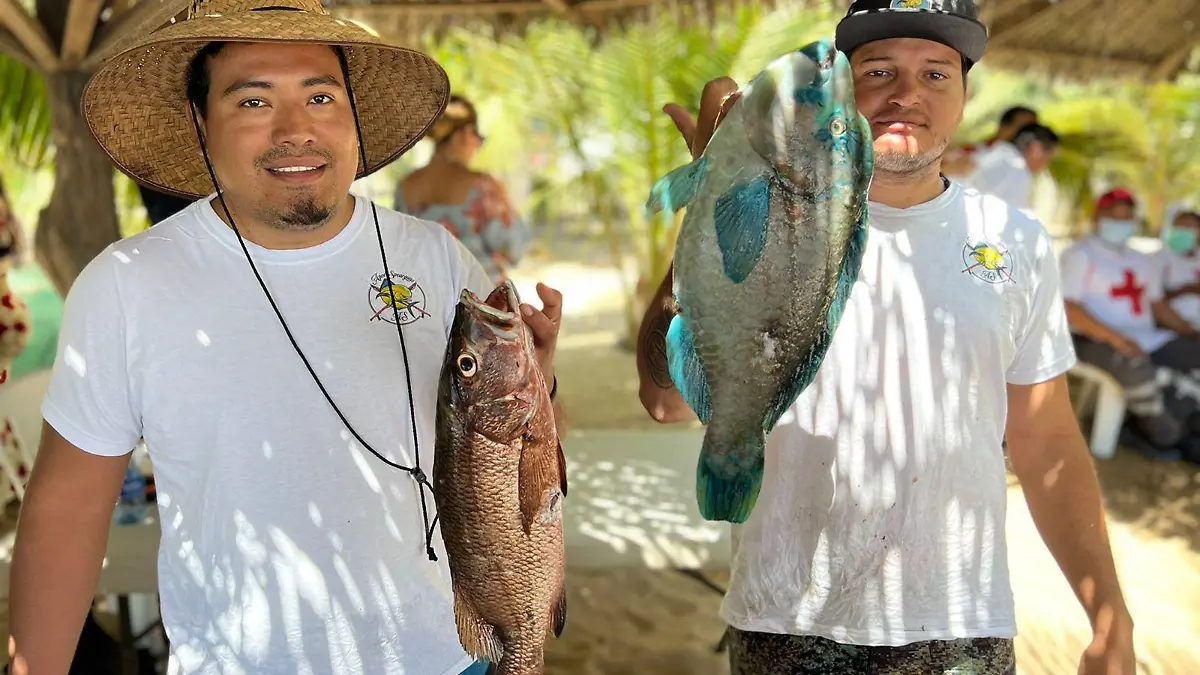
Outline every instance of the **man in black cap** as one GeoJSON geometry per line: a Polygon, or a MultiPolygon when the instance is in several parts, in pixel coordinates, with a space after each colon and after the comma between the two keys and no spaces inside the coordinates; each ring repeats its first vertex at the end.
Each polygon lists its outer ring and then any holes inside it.
{"type": "MultiPolygon", "coordinates": [[[[1056,258],[1048,235],[1038,220],[999,200],[941,176],[939,164],[962,119],[968,70],[984,56],[987,36],[971,1],[859,0],[837,28],[836,45],[851,60],[857,106],[872,128],[875,168],[870,192],[869,233],[858,280],[817,378],[785,414],[768,438],[761,494],[747,523],[733,526],[732,576],[721,614],[730,625],[729,646],[732,675],[955,673],[966,675],[1015,673],[1013,642],[1017,625],[1008,571],[1005,532],[1007,490],[1003,438],[1036,526],[1091,620],[1095,636],[1081,660],[1080,674],[1133,675],[1132,623],[1114,569],[1096,477],[1068,397],[1065,374],[1076,361],[1064,309],[1056,258]]],[[[642,404],[661,423],[694,417],[666,372],[663,337],[674,312],[669,272],[643,321],[638,357],[642,404]]],[[[726,77],[705,87],[697,122],[678,105],[665,108],[698,157],[737,87],[726,77]]]]}

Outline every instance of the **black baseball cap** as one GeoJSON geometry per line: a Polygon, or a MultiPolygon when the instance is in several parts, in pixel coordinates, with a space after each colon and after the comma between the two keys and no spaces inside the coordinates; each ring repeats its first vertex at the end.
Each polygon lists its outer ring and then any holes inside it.
{"type": "Polygon", "coordinates": [[[877,40],[909,37],[929,40],[946,45],[956,50],[971,64],[977,63],[984,55],[987,44],[987,28],[978,20],[978,12],[973,0],[856,0],[836,28],[836,48],[848,55],[859,46],[877,40]]]}

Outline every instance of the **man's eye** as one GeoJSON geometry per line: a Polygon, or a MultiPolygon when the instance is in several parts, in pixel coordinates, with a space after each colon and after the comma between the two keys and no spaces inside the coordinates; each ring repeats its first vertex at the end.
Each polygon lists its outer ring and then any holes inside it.
{"type": "Polygon", "coordinates": [[[326,94],[319,94],[313,97],[313,101],[320,104],[329,103],[333,101],[332,97],[326,94]]]}
{"type": "Polygon", "coordinates": [[[265,102],[260,99],[248,99],[250,100],[243,101],[241,105],[243,107],[260,107],[260,105],[265,105],[265,102]]]}

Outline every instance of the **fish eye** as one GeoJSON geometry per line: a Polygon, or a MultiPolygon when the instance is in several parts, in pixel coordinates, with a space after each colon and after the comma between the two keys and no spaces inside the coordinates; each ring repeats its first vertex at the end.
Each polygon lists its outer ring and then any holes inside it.
{"type": "Polygon", "coordinates": [[[840,136],[844,134],[846,130],[846,123],[840,118],[835,118],[830,122],[829,129],[832,135],[836,136],[840,136]]]}
{"type": "Polygon", "coordinates": [[[477,361],[472,355],[464,353],[459,356],[457,360],[458,367],[463,376],[470,378],[476,374],[477,370],[477,361]]]}

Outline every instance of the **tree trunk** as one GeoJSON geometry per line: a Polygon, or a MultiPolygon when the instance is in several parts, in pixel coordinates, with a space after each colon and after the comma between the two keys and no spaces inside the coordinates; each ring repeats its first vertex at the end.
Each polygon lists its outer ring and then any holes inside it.
{"type": "Polygon", "coordinates": [[[47,94],[51,110],[52,133],[55,146],[55,183],[49,203],[40,213],[34,243],[37,260],[60,292],[65,295],[81,270],[107,246],[121,237],[115,206],[113,164],[91,135],[81,112],[81,96],[90,74],[79,72],[65,72],[46,75],[47,94]]]}

